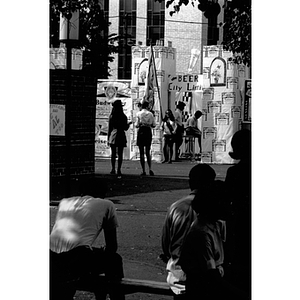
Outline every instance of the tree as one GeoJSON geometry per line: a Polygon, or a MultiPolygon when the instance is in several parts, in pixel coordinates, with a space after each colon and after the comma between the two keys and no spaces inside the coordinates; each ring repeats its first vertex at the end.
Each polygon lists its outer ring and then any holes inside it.
{"type": "MultiPolygon", "coordinates": [[[[222,44],[225,50],[232,51],[234,56],[232,60],[236,63],[243,63],[249,67],[251,64],[251,0],[226,0],[224,5],[225,13],[225,18],[224,23],[220,23],[219,25],[224,27],[224,35],[222,44]]],[[[179,13],[182,5],[186,6],[190,3],[194,8],[197,2],[197,8],[203,12],[205,17],[209,18],[218,15],[221,9],[218,0],[166,0],[166,6],[167,8],[173,4],[173,10],[169,12],[171,16],[175,13],[179,13]]],[[[155,1],[161,2],[164,0],[156,0],[155,1]]]]}
{"type": "Polygon", "coordinates": [[[83,57],[83,70],[93,73],[98,78],[108,78],[109,72],[108,62],[112,62],[114,60],[113,53],[117,53],[119,49],[117,45],[119,38],[116,34],[112,34],[108,35],[108,29],[110,22],[104,17],[104,13],[99,4],[99,0],[79,0],[75,1],[69,0],[50,0],[50,45],[54,46],[54,47],[59,45],[59,20],[61,12],[64,17],[68,18],[70,13],[79,10],[79,40],[76,44],[76,47],[84,50],[83,57]]]}

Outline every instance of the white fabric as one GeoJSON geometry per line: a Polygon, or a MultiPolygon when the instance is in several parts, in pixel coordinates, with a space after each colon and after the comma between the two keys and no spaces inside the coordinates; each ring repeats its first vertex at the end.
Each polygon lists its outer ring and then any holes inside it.
{"type": "Polygon", "coordinates": [[[59,206],[55,224],[50,235],[50,249],[57,253],[65,252],[79,246],[91,246],[98,236],[102,229],[111,228],[116,228],[118,224],[114,204],[110,201],[105,199],[95,198],[88,196],[83,197],[72,197],[61,200],[59,206]]]}
{"type": "Polygon", "coordinates": [[[144,126],[148,126],[153,128],[157,125],[156,124],[153,114],[149,111],[145,109],[142,109],[141,111],[136,114],[136,121],[135,126],[137,127],[144,126]]]}
{"type": "Polygon", "coordinates": [[[185,292],[185,286],[184,284],[180,284],[179,282],[183,282],[182,283],[186,281],[186,276],[184,272],[179,265],[177,265],[178,258],[174,260],[170,258],[167,264],[166,270],[168,271],[167,281],[170,286],[172,290],[176,295],[181,294],[185,292]]]}

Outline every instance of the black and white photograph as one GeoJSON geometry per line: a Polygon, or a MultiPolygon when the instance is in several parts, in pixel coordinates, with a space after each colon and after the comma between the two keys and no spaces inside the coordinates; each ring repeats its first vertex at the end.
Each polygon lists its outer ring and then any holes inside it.
{"type": "Polygon", "coordinates": [[[14,39],[14,43],[3,43],[2,47],[6,76],[15,83],[4,84],[4,89],[19,94],[11,101],[12,108],[3,107],[6,132],[3,147],[5,161],[13,163],[4,174],[13,185],[3,184],[8,212],[3,227],[5,234],[3,257],[9,264],[5,276],[15,284],[4,284],[8,293],[3,299],[96,300],[206,300],[229,299],[238,300],[275,299],[274,294],[282,299],[297,299],[290,286],[297,286],[297,274],[290,273],[288,269],[295,259],[297,234],[291,234],[290,228],[297,228],[297,212],[286,201],[296,198],[291,187],[297,187],[297,176],[288,171],[288,164],[296,170],[297,154],[291,146],[297,139],[296,133],[290,137],[285,128],[297,128],[297,108],[290,102],[299,95],[296,85],[291,85],[292,72],[283,68],[298,60],[288,58],[297,48],[293,40],[285,40],[277,29],[279,17],[265,18],[272,10],[252,0],[50,0],[45,3],[32,4],[26,19],[25,4],[20,5],[22,19],[18,14],[3,25],[3,40],[14,39]],[[286,288],[280,285],[278,275],[291,278],[286,288]],[[281,185],[281,175],[290,181],[287,188],[281,185]],[[280,153],[292,153],[289,159],[280,153]],[[264,24],[255,19],[256,12],[264,24]],[[290,209],[276,211],[277,206],[290,209]],[[264,30],[264,38],[256,40],[264,30]],[[288,221],[281,218],[289,215],[288,221]]]}

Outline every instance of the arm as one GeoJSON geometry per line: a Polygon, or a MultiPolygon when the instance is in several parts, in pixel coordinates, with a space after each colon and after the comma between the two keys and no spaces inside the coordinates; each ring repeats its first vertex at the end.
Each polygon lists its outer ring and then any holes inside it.
{"type": "Polygon", "coordinates": [[[139,128],[140,124],[140,118],[138,112],[136,115],[135,127],[138,128],[139,128]]]}
{"type": "Polygon", "coordinates": [[[108,125],[108,131],[107,140],[109,140],[110,135],[112,131],[112,127],[111,116],[109,116],[108,125]]]}
{"type": "Polygon", "coordinates": [[[104,234],[106,246],[106,251],[111,253],[115,253],[116,252],[118,247],[117,240],[117,232],[116,228],[108,228],[104,229],[104,234]]]}
{"type": "Polygon", "coordinates": [[[153,114],[151,112],[153,120],[151,126],[153,128],[157,127],[156,126],[155,118],[153,114]]]}

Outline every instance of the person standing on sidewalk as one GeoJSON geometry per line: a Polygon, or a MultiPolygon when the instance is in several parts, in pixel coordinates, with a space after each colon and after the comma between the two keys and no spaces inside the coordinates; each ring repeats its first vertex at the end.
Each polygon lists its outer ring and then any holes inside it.
{"type": "Polygon", "coordinates": [[[179,101],[176,107],[174,114],[176,126],[175,135],[175,161],[179,161],[180,148],[182,144],[183,140],[184,126],[183,127],[182,117],[182,113],[184,109],[185,105],[186,106],[184,102],[180,101],[179,101]]]}
{"type": "Polygon", "coordinates": [[[120,292],[119,281],[123,276],[123,271],[122,258],[117,252],[117,232],[118,222],[114,204],[109,200],[103,199],[107,189],[107,185],[104,181],[99,184],[99,180],[95,178],[91,178],[82,182],[80,187],[81,195],[65,198],[60,201],[56,218],[55,223],[50,235],[50,300],[72,300],[76,292],[76,287],[78,283],[86,278],[96,279],[100,274],[104,273],[109,285],[95,286],[95,294],[97,299],[106,299],[106,294],[110,293],[110,299],[121,300],[125,299],[124,295],[120,292]],[[103,229],[105,240],[105,246],[101,248],[91,247],[103,229]]]}
{"type": "Polygon", "coordinates": [[[169,108],[165,113],[165,116],[162,121],[161,128],[163,135],[164,144],[163,149],[164,159],[161,163],[172,163],[173,150],[174,140],[174,133],[176,129],[176,125],[173,113],[169,108]]]}
{"type": "Polygon", "coordinates": [[[136,117],[135,127],[138,128],[137,137],[137,141],[136,143],[139,148],[140,158],[140,162],[142,169],[141,175],[144,176],[146,175],[145,168],[145,159],[144,157],[146,153],[147,162],[149,169],[149,175],[154,177],[154,172],[152,171],[151,156],[150,152],[152,139],[152,129],[156,127],[155,119],[152,113],[148,109],[150,103],[144,100],[141,107],[141,111],[137,112],[136,117]]]}
{"type": "Polygon", "coordinates": [[[115,100],[112,105],[113,105],[112,111],[109,117],[108,134],[108,144],[111,148],[111,163],[112,169],[110,174],[116,174],[115,167],[117,151],[118,148],[118,166],[117,173],[119,179],[122,175],[121,170],[123,159],[123,149],[127,146],[127,142],[125,133],[128,129],[131,122],[128,122],[126,115],[124,114],[121,100],[115,100]]]}
{"type": "Polygon", "coordinates": [[[192,202],[196,194],[200,194],[199,199],[201,198],[201,193],[212,186],[216,176],[216,174],[213,168],[206,164],[198,164],[192,168],[189,173],[189,184],[191,191],[189,195],[173,203],[168,210],[162,230],[162,237],[161,241],[163,253],[162,258],[167,264],[166,268],[168,273],[167,277],[167,281],[175,295],[173,300],[186,299],[185,295],[185,284],[186,276],[178,262],[180,258],[182,248],[184,240],[193,222],[196,218],[196,214],[192,207],[192,202]]]}
{"type": "Polygon", "coordinates": [[[200,151],[199,154],[203,153],[202,152],[201,139],[202,133],[200,129],[198,127],[198,119],[203,115],[201,111],[199,110],[197,110],[194,114],[193,116],[189,117],[186,123],[186,127],[185,132],[186,130],[186,135],[190,135],[195,137],[198,139],[198,143],[200,151]]]}

